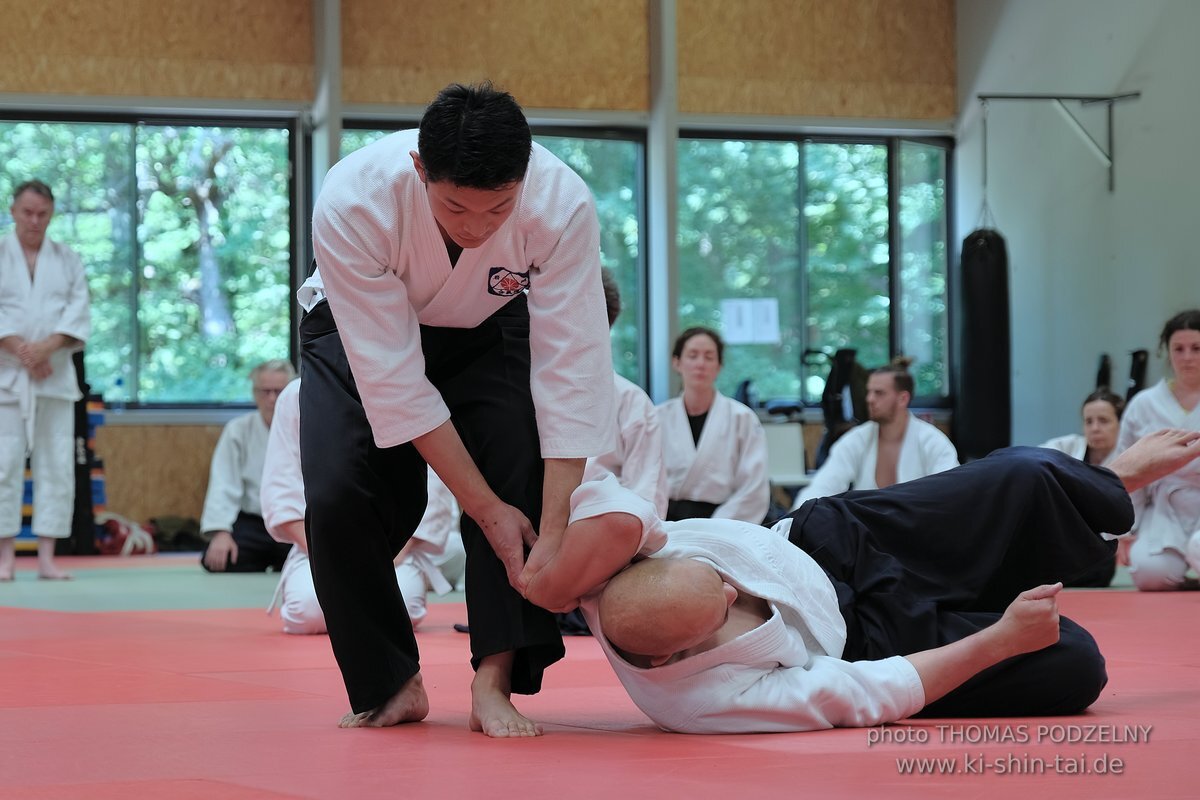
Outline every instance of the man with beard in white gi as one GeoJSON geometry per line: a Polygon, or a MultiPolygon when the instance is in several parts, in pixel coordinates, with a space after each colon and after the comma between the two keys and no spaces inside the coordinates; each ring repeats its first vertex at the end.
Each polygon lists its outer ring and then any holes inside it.
{"type": "Polygon", "coordinates": [[[54,197],[49,185],[32,179],[15,188],[11,210],[16,230],[0,240],[0,582],[14,578],[15,539],[21,527],[25,458],[30,457],[34,491],[32,530],[38,539],[38,575],[40,579],[61,580],[70,578],[53,561],[56,540],[70,537],[75,494],[74,403],[82,397],[71,355],[82,348],[90,333],[89,295],[83,265],[74,250],[45,236],[54,211],[54,197]]]}
{"type": "Polygon", "coordinates": [[[842,493],[851,489],[875,489],[933,474],[958,466],[957,454],[951,441],[934,426],[915,417],[908,409],[914,392],[914,381],[908,370],[911,359],[899,357],[888,365],[871,371],[867,386],[867,403],[870,420],[850,430],[835,442],[826,461],[796,498],[793,511],[808,500],[842,493]]]}
{"type": "Polygon", "coordinates": [[[543,729],[516,709],[509,695],[537,693],[545,669],[565,653],[554,615],[525,601],[519,590],[527,543],[533,565],[553,557],[568,521],[570,492],[580,483],[587,457],[609,452],[614,444],[612,359],[601,284],[598,221],[593,196],[583,180],[532,138],[525,116],[512,96],[491,87],[453,85],[444,89],[425,111],[418,130],[395,133],[346,157],[328,172],[317,200],[312,226],[317,272],[302,287],[301,459],[307,504],[306,523],[314,582],[350,702],[343,727],[386,726],[419,721],[429,714],[416,641],[391,564],[424,514],[427,464],[445,482],[464,511],[465,587],[473,668],[471,728],[492,737],[536,737],[543,729]]]}

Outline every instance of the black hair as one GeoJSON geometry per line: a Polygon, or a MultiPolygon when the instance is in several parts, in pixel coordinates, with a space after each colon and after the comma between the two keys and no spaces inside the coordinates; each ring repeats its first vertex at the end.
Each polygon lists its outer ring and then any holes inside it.
{"type": "Polygon", "coordinates": [[[1100,387],[1088,395],[1083,402],[1081,409],[1091,402],[1102,401],[1109,403],[1113,407],[1117,419],[1120,420],[1125,407],[1125,403],[1124,399],[1114,393],[1107,387],[1100,387]]]}
{"type": "Polygon", "coordinates": [[[489,81],[476,85],[453,84],[443,89],[425,111],[419,126],[418,149],[428,182],[448,182],[460,187],[489,190],[501,189],[524,178],[531,155],[532,139],[527,121],[518,103],[509,93],[495,89],[489,81]]]}
{"type": "Polygon", "coordinates": [[[1165,323],[1160,337],[1158,351],[1160,355],[1164,349],[1169,348],[1169,341],[1172,335],[1182,330],[1200,331],[1200,309],[1189,309],[1176,314],[1165,323]]]}
{"type": "Polygon", "coordinates": [[[620,314],[622,307],[619,287],[614,274],[608,267],[601,268],[602,283],[605,297],[608,320],[611,328],[620,314]]]}
{"type": "Polygon", "coordinates": [[[21,195],[27,191],[31,192],[42,197],[52,203],[54,202],[54,196],[50,187],[46,183],[35,179],[26,181],[20,184],[14,189],[12,197],[14,203],[18,200],[21,195]]]}
{"type": "Polygon", "coordinates": [[[673,358],[681,358],[687,341],[698,335],[707,335],[715,342],[719,364],[723,364],[724,342],[720,335],[713,329],[701,326],[694,326],[683,331],[675,341],[672,352],[673,358]]]}

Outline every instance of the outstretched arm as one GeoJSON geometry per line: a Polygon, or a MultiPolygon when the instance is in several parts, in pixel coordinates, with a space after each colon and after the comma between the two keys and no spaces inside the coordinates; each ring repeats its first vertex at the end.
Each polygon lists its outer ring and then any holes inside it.
{"type": "Polygon", "coordinates": [[[1164,429],[1143,436],[1122,452],[1110,462],[1109,467],[1121,480],[1127,491],[1132,494],[1165,476],[1185,466],[1200,456],[1200,431],[1177,429],[1164,429]]]}
{"type": "Polygon", "coordinates": [[[916,669],[924,688],[926,705],[941,698],[980,672],[1010,657],[1042,649],[1056,643],[1059,637],[1059,620],[1057,596],[1063,587],[1061,583],[1036,587],[1022,593],[1012,602],[1001,619],[995,624],[961,640],[936,648],[905,656],[916,669]]]}

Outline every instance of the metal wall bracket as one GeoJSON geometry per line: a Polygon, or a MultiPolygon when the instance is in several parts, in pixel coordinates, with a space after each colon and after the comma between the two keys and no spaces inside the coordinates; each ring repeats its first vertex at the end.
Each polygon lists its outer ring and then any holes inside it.
{"type": "Polygon", "coordinates": [[[1115,95],[1065,95],[1043,94],[980,94],[976,97],[985,107],[991,101],[1052,101],[1075,130],[1082,136],[1085,142],[1107,167],[1109,175],[1109,192],[1115,191],[1114,165],[1115,160],[1113,110],[1115,102],[1140,98],[1141,92],[1132,92],[1115,95]],[[1085,106],[1101,103],[1106,104],[1107,118],[1107,133],[1106,142],[1103,146],[1091,135],[1065,105],[1067,101],[1080,103],[1085,106]]]}

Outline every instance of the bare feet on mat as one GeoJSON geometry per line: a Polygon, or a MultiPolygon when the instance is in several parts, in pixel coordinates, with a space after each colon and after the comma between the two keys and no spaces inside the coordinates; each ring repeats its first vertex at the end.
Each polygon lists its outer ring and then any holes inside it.
{"type": "Polygon", "coordinates": [[[493,738],[519,738],[540,736],[543,732],[542,726],[520,714],[510,700],[509,693],[512,658],[511,652],[483,658],[472,684],[472,709],[469,722],[470,729],[493,738]]]}
{"type": "Polygon", "coordinates": [[[1171,429],[1165,429],[1142,437],[1113,460],[1109,467],[1122,481],[1129,492],[1135,491],[1177,470],[1200,456],[1200,432],[1171,429]]]}
{"type": "Polygon", "coordinates": [[[385,704],[373,710],[359,713],[349,712],[339,721],[339,727],[344,728],[371,727],[387,727],[409,722],[417,722],[422,720],[428,715],[429,709],[428,697],[424,689],[421,674],[417,673],[385,704]]]}

